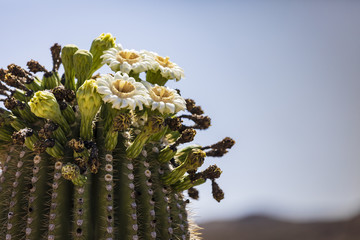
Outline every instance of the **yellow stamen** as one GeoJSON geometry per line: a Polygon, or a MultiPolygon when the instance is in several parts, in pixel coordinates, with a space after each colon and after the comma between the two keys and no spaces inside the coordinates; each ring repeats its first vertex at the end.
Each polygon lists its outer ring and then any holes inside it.
{"type": "Polygon", "coordinates": [[[163,86],[156,86],[152,88],[151,89],[149,92],[152,99],[159,102],[159,101],[168,102],[166,103],[171,103],[173,100],[175,96],[174,95],[170,90],[163,86]]]}
{"type": "Polygon", "coordinates": [[[140,61],[141,57],[136,52],[130,51],[124,51],[124,50],[117,53],[116,58],[120,63],[122,63],[126,62],[130,64],[133,64],[140,61]]]}
{"type": "Polygon", "coordinates": [[[175,66],[174,63],[173,64],[170,60],[169,62],[169,57],[166,57],[164,58],[160,56],[156,56],[155,59],[161,66],[166,67],[173,68],[175,66]]]}
{"type": "Polygon", "coordinates": [[[127,98],[133,96],[135,92],[135,87],[131,82],[123,80],[124,79],[118,79],[112,83],[112,85],[111,89],[113,93],[121,98],[127,98]]]}

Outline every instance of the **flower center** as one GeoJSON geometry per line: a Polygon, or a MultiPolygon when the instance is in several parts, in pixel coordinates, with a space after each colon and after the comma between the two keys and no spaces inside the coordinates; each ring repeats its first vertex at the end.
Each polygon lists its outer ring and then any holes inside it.
{"type": "Polygon", "coordinates": [[[163,86],[155,86],[149,91],[151,96],[153,100],[158,101],[156,102],[162,101],[167,103],[168,102],[172,102],[172,101],[174,98],[174,94],[170,90],[163,86]]]}
{"type": "Polygon", "coordinates": [[[169,62],[169,57],[166,57],[164,58],[160,56],[156,56],[155,59],[161,66],[166,67],[173,68],[174,66],[174,65],[170,60],[169,62]]]}
{"type": "Polygon", "coordinates": [[[112,83],[112,85],[111,89],[113,93],[121,98],[127,98],[133,96],[135,92],[135,87],[131,82],[123,80],[124,79],[118,79],[112,83]]]}
{"type": "Polygon", "coordinates": [[[118,52],[116,56],[116,59],[121,63],[128,62],[126,63],[133,64],[140,61],[141,58],[139,54],[133,51],[127,51],[123,50],[119,52],[118,52]]]}

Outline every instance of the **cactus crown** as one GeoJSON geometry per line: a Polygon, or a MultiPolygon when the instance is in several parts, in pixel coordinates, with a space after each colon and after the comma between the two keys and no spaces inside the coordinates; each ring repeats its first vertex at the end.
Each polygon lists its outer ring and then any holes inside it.
{"type": "Polygon", "coordinates": [[[153,52],[123,49],[110,34],[102,34],[93,41],[89,51],[80,49],[73,44],[62,47],[57,44],[51,47],[53,66],[51,72],[33,59],[27,63],[28,71],[12,63],[5,69],[0,69],[0,93],[6,109],[0,108],[0,239],[27,239],[31,240],[46,239],[92,239],[97,240],[128,239],[198,239],[195,226],[187,217],[186,204],[190,201],[185,199],[183,191],[188,191],[189,198],[198,199],[200,193],[194,188],[209,179],[212,183],[213,197],[219,202],[225,195],[216,182],[222,172],[215,164],[202,171],[197,169],[206,163],[206,157],[221,157],[234,145],[234,140],[228,137],[210,146],[190,145],[184,147],[180,145],[193,141],[196,131],[207,129],[212,121],[192,99],[184,99],[178,91],[165,86],[167,81],[173,79],[177,81],[184,77],[183,70],[174,62],[153,52]],[[102,75],[93,75],[105,63],[114,72],[102,75]],[[65,73],[60,77],[58,70],[63,63],[65,73]],[[183,119],[193,121],[191,126],[183,124],[183,119]],[[146,79],[140,79],[140,73],[145,73],[146,79]],[[42,71],[43,77],[35,76],[42,71]]]}

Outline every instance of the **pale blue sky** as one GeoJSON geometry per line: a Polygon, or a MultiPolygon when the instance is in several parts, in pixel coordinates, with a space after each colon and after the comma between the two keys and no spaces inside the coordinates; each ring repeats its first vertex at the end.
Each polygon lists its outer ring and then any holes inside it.
{"type": "Polygon", "coordinates": [[[51,62],[49,48],[54,42],[65,44],[73,43],[87,50],[93,38],[104,32],[111,32],[125,48],[146,49],[168,56],[185,70],[186,78],[176,83],[171,83],[172,87],[181,89],[183,97],[193,97],[213,119],[213,127],[197,135],[196,142],[207,145],[227,136],[233,137],[238,143],[223,159],[208,158],[205,165],[216,164],[225,171],[219,182],[225,191],[225,200],[220,204],[211,198],[211,187],[209,183],[201,187],[200,200],[193,207],[199,221],[240,216],[255,212],[274,214],[281,217],[301,220],[346,217],[356,214],[360,209],[360,17],[360,2],[356,1],[181,1],[69,1],[0,1],[2,33],[0,43],[0,67],[6,67],[9,63],[14,62],[23,66],[32,57],[50,68],[51,62]]]}

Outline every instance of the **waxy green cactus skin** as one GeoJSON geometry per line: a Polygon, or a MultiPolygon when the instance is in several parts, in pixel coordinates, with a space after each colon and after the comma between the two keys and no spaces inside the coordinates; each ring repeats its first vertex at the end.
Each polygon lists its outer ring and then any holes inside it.
{"type": "MultiPolygon", "coordinates": [[[[0,81],[9,86],[3,89],[12,90],[13,94],[4,93],[6,110],[0,107],[0,239],[11,240],[23,239],[28,240],[117,240],[158,239],[162,240],[179,239],[201,239],[188,218],[187,209],[188,198],[197,199],[195,186],[202,184],[208,179],[212,180],[213,196],[219,202],[225,195],[214,180],[221,175],[221,171],[215,164],[203,171],[197,170],[206,161],[205,157],[221,157],[234,145],[234,141],[228,138],[209,146],[191,145],[184,148],[180,145],[192,141],[196,133],[195,129],[205,130],[210,124],[209,118],[203,115],[203,110],[190,99],[183,100],[184,108],[190,115],[176,116],[176,112],[163,114],[144,102],[143,108],[135,107],[116,109],[98,92],[97,77],[91,75],[103,65],[101,53],[115,46],[115,38],[110,34],[103,34],[93,41],[90,51],[80,50],[74,45],[66,45],[60,54],[60,45],[56,44],[51,48],[54,66],[50,73],[41,65],[32,59],[28,64],[29,72],[13,64],[9,70],[0,69],[0,81]],[[57,72],[62,61],[65,70],[62,83],[57,72]],[[181,117],[195,121],[193,126],[182,125],[181,117]],[[45,72],[44,78],[40,79],[32,74],[41,71],[45,72]],[[183,193],[190,188],[189,193],[183,193]]],[[[131,84],[121,85],[118,81],[117,91],[123,90],[122,94],[130,94],[133,89],[131,84]]],[[[164,95],[170,101],[173,93],[162,88],[160,99],[164,95]]],[[[164,85],[168,79],[159,81],[152,77],[153,84],[164,85]]],[[[170,109],[176,107],[162,104],[170,109]]],[[[129,52],[123,56],[130,56],[129,52]]]]}

